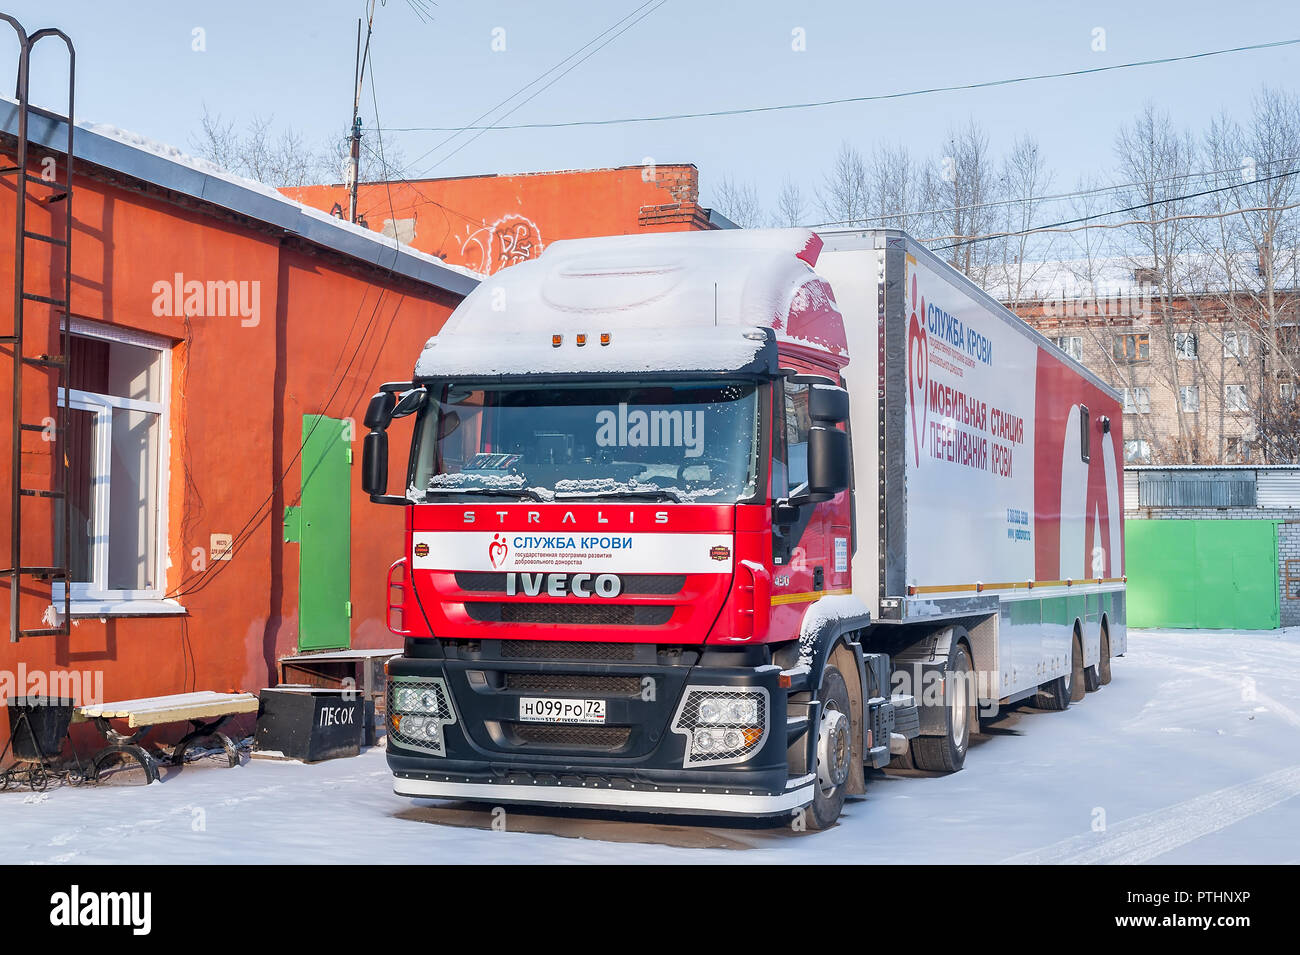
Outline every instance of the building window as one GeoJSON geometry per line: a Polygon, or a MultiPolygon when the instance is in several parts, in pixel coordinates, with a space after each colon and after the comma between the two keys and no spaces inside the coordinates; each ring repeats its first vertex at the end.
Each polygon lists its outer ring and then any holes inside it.
{"type": "MultiPolygon", "coordinates": [[[[79,602],[99,605],[138,600],[162,600],[165,588],[169,353],[162,344],[131,333],[78,323],[78,332],[71,337],[68,392],[60,396],[70,410],[68,436],[70,540],[70,597],[76,610],[79,602]]],[[[63,599],[62,586],[56,586],[56,604],[63,599]]]]}
{"type": "Polygon", "coordinates": [[[1278,395],[1281,402],[1288,405],[1295,402],[1296,394],[1296,386],[1295,382],[1289,381],[1283,381],[1278,384],[1278,395]]]}
{"type": "Polygon", "coordinates": [[[1124,459],[1126,463],[1141,463],[1148,462],[1151,456],[1150,447],[1147,441],[1138,439],[1124,441],[1124,459]]]}
{"type": "Polygon", "coordinates": [[[1245,412],[1249,410],[1245,386],[1241,384],[1229,384],[1225,386],[1224,400],[1225,410],[1232,412],[1245,412]]]}
{"type": "Polygon", "coordinates": [[[1055,338],[1055,343],[1058,348],[1071,358],[1082,363],[1082,342],[1083,340],[1081,336],[1063,336],[1055,338]]]}
{"type": "Polygon", "coordinates": [[[1244,358],[1249,354],[1249,337],[1246,332],[1234,331],[1224,332],[1224,357],[1233,357],[1244,358]]]}
{"type": "Polygon", "coordinates": [[[1249,444],[1243,436],[1228,438],[1226,442],[1225,463],[1249,463],[1249,444]]]}
{"type": "Polygon", "coordinates": [[[1193,360],[1197,358],[1197,334],[1188,332],[1190,333],[1175,333],[1175,350],[1177,357],[1181,360],[1193,360]]]}
{"type": "Polygon", "coordinates": [[[1149,389],[1145,387],[1123,388],[1123,412],[1130,414],[1145,414],[1150,413],[1151,408],[1150,404],[1149,389]]]}
{"type": "Polygon", "coordinates": [[[1181,386],[1179,389],[1180,405],[1183,412],[1199,412],[1199,386],[1181,386]]]}
{"type": "Polygon", "coordinates": [[[1150,344],[1149,335],[1145,333],[1133,333],[1114,336],[1114,356],[1116,361],[1131,363],[1150,361],[1150,344]]]}

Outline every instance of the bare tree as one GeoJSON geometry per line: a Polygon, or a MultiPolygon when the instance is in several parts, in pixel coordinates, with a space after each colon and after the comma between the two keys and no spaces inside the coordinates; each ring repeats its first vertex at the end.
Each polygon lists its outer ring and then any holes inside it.
{"type": "Polygon", "coordinates": [[[289,126],[277,131],[272,117],[253,116],[241,131],[236,124],[210,112],[205,107],[198,135],[194,143],[199,155],[234,173],[276,187],[308,185],[337,179],[339,167],[325,149],[315,149],[308,146],[302,134],[289,126]]]}
{"type": "Polygon", "coordinates": [[[864,219],[869,214],[869,180],[866,163],[859,151],[846,141],[842,141],[831,168],[817,190],[816,197],[821,213],[828,222],[839,224],[853,224],[864,219]]]}
{"type": "Polygon", "coordinates": [[[1032,233],[1043,198],[1050,190],[1052,178],[1036,142],[1030,136],[1023,136],[1015,142],[1002,163],[1001,186],[1006,199],[1001,207],[1003,230],[1008,234],[995,245],[1001,259],[994,268],[1000,275],[1000,286],[1005,289],[1006,301],[1013,307],[1020,302],[1027,285],[1035,279],[1043,264],[1053,253],[1051,235],[1041,236],[1032,233]],[[1038,261],[1029,261],[1031,253],[1038,261]]]}
{"type": "MultiPolygon", "coordinates": [[[[1213,171],[1201,185],[1211,192],[1203,201],[1205,218],[1196,224],[1202,269],[1196,304],[1213,320],[1206,323],[1225,367],[1219,384],[1222,391],[1229,381],[1245,390],[1250,422],[1243,435],[1267,463],[1292,463],[1300,459],[1300,440],[1297,436],[1296,388],[1300,346],[1295,288],[1298,284],[1300,233],[1300,186],[1294,173],[1300,165],[1300,104],[1294,96],[1265,88],[1255,97],[1246,126],[1224,115],[1213,119],[1203,138],[1206,163],[1213,171]]],[[[1220,419],[1228,418],[1227,409],[1220,411],[1220,419]]]]}
{"type": "Polygon", "coordinates": [[[998,223],[993,203],[1001,196],[986,133],[971,119],[964,127],[949,129],[945,144],[946,153],[940,158],[938,181],[930,180],[946,208],[937,214],[935,228],[941,231],[949,263],[979,284],[987,284],[989,263],[996,257],[996,244],[987,237],[994,233],[998,223]]]}
{"type": "Polygon", "coordinates": [[[750,182],[738,182],[725,175],[714,189],[715,205],[721,213],[741,228],[753,228],[761,225],[763,216],[761,206],[756,187],[750,182]]]}
{"type": "Polygon", "coordinates": [[[807,224],[808,215],[802,190],[795,180],[788,176],[783,181],[781,189],[777,197],[776,207],[772,215],[771,224],[776,227],[792,227],[807,224]]]}
{"type": "Polygon", "coordinates": [[[1192,247],[1193,231],[1189,217],[1197,210],[1183,195],[1196,165],[1199,149],[1188,131],[1176,129],[1168,114],[1148,103],[1132,122],[1122,127],[1116,137],[1116,150],[1120,175],[1128,185],[1119,196],[1124,205],[1143,207],[1123,233],[1127,261],[1138,286],[1151,288],[1151,321],[1138,324],[1133,333],[1147,335],[1150,379],[1161,383],[1173,399],[1175,429],[1165,448],[1158,448],[1163,463],[1194,463],[1205,456],[1203,417],[1182,402],[1183,388],[1193,386],[1194,368],[1179,358],[1180,334],[1187,335],[1188,254],[1192,247]]]}

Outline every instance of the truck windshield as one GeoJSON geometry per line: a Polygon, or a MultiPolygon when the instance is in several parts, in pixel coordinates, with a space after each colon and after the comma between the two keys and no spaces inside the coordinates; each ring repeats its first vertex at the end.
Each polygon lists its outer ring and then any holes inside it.
{"type": "Polygon", "coordinates": [[[443,384],[429,384],[430,401],[417,425],[409,497],[417,502],[487,495],[537,500],[623,499],[686,502],[733,502],[754,496],[757,480],[758,399],[755,382],[668,382],[564,384],[550,387],[443,384]]]}

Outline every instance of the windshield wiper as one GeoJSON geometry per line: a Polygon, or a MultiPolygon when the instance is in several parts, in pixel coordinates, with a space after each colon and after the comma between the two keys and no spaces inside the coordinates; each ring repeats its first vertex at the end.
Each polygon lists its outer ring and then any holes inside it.
{"type": "Polygon", "coordinates": [[[521,487],[517,488],[476,487],[472,486],[460,488],[440,486],[426,489],[426,494],[470,494],[484,496],[523,498],[541,502],[545,500],[538,492],[530,488],[521,487]]]}
{"type": "Polygon", "coordinates": [[[642,490],[614,490],[590,492],[556,493],[556,500],[606,499],[619,500],[668,500],[678,503],[683,503],[684,499],[679,491],[669,488],[654,488],[642,490]]]}

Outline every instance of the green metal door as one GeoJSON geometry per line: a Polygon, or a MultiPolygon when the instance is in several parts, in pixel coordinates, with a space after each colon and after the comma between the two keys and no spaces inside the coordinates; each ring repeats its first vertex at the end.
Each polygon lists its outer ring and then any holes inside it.
{"type": "Polygon", "coordinates": [[[303,418],[303,449],[301,457],[301,504],[296,516],[300,546],[299,613],[299,650],[341,649],[350,647],[350,515],[351,423],[312,414],[303,418]]]}
{"type": "Polygon", "coordinates": [[[1229,629],[1274,629],[1280,626],[1276,522],[1259,520],[1150,520],[1132,519],[1125,522],[1128,613],[1128,625],[1138,627],[1229,629]]]}

